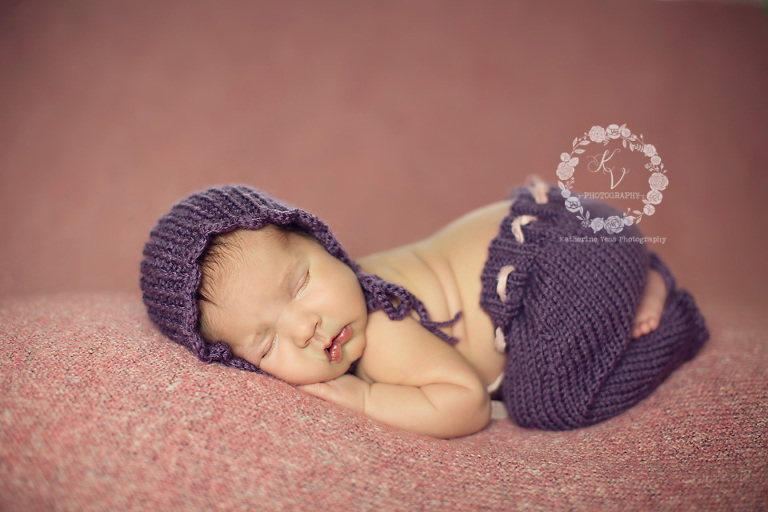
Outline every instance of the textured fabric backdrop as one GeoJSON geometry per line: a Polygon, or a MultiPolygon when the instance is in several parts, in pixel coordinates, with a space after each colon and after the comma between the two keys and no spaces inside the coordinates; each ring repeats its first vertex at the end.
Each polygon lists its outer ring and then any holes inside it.
{"type": "Polygon", "coordinates": [[[734,327],[758,322],[724,302],[702,305],[711,320],[712,338],[701,354],[670,377],[653,395],[622,416],[592,427],[565,433],[521,429],[509,421],[497,421],[476,435],[449,441],[410,435],[324,403],[270,378],[204,363],[157,333],[146,318],[139,298],[129,295],[63,295],[0,304],[0,334],[4,342],[0,368],[0,509],[17,511],[58,510],[288,510],[444,511],[449,510],[761,510],[768,496],[768,351],[765,328],[734,327]]]}

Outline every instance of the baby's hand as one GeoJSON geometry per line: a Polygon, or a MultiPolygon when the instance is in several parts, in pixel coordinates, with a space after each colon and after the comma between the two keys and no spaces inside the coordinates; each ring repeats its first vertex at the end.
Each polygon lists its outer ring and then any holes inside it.
{"type": "Polygon", "coordinates": [[[307,385],[297,386],[297,388],[308,393],[327,401],[332,402],[352,410],[363,413],[365,410],[365,404],[366,398],[370,390],[370,384],[353,375],[345,374],[331,381],[307,385]]]}

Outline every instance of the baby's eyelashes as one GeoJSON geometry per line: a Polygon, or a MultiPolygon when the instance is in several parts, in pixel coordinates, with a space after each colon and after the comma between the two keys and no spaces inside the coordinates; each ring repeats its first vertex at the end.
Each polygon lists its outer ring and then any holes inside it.
{"type": "Polygon", "coordinates": [[[262,355],[262,359],[266,358],[267,357],[275,350],[276,346],[279,341],[278,335],[276,333],[273,338],[267,343],[266,348],[266,349],[262,355]]]}
{"type": "Polygon", "coordinates": [[[309,285],[309,283],[311,279],[311,275],[308,269],[307,269],[303,277],[300,282],[300,286],[298,290],[296,295],[299,296],[303,293],[305,292],[309,285]]]}

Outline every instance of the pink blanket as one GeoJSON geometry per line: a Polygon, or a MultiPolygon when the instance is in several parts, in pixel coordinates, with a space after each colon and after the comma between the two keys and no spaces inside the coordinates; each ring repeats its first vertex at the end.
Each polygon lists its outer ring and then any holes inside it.
{"type": "Polygon", "coordinates": [[[270,378],[204,363],[157,333],[146,318],[139,296],[124,294],[67,294],[0,303],[0,501],[2,510],[201,510],[216,507],[228,510],[502,510],[530,508],[584,510],[758,510],[768,498],[768,385],[768,348],[764,323],[724,303],[701,304],[711,322],[712,338],[697,357],[673,374],[654,394],[623,415],[596,426],[564,433],[521,429],[508,420],[498,420],[476,435],[451,441],[437,440],[401,432],[325,403],[270,378]]]}

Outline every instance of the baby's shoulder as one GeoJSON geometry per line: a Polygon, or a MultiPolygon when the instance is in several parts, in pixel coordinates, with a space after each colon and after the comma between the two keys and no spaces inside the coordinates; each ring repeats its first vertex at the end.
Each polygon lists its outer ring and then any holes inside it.
{"type": "Polygon", "coordinates": [[[441,258],[432,251],[426,242],[422,241],[371,255],[358,261],[363,271],[376,275],[387,281],[400,285],[420,299],[428,309],[434,318],[451,318],[455,313],[451,314],[444,293],[445,279],[441,270],[445,265],[441,262],[441,258]]]}
{"type": "MultiPolygon", "coordinates": [[[[500,223],[509,211],[510,201],[502,201],[475,210],[450,223],[435,234],[418,242],[362,258],[359,262],[364,271],[378,275],[386,280],[403,286],[422,301],[433,319],[451,319],[461,310],[469,321],[475,312],[479,311],[480,277],[487,256],[489,244],[498,233],[500,223]]],[[[452,332],[453,336],[460,338],[468,333],[452,332]]]]}
{"type": "Polygon", "coordinates": [[[407,316],[402,320],[393,320],[380,310],[369,314],[366,330],[366,348],[356,368],[357,376],[368,382],[381,382],[418,387],[432,383],[463,376],[469,378],[475,375],[475,371],[470,365],[450,344],[446,343],[425,328],[414,318],[407,316]]]}
{"type": "Polygon", "coordinates": [[[365,350],[357,365],[356,372],[357,376],[369,382],[385,382],[402,384],[409,372],[408,365],[409,361],[400,355],[400,361],[397,360],[397,355],[400,350],[399,341],[407,338],[412,333],[409,318],[399,321],[393,321],[380,309],[369,314],[365,332],[366,344],[365,350]]]}

